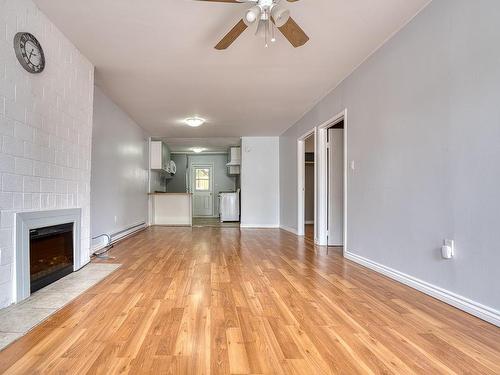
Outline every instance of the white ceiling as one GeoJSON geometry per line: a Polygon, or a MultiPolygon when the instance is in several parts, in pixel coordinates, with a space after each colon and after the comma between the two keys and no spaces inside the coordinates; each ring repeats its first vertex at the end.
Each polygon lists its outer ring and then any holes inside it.
{"type": "Polygon", "coordinates": [[[236,146],[240,145],[240,138],[235,137],[223,138],[212,137],[210,138],[169,138],[164,140],[168,145],[172,152],[177,152],[190,153],[194,147],[199,148],[203,148],[205,153],[209,152],[213,153],[216,152],[220,152],[227,153],[230,146],[236,146]]]}
{"type": "Polygon", "coordinates": [[[227,51],[218,51],[213,48],[223,35],[240,19],[248,5],[184,0],[34,0],[44,12],[96,66],[96,77],[98,85],[146,130],[156,137],[230,137],[268,135],[279,135],[299,119],[367,57],[425,6],[430,0],[303,0],[287,4],[294,18],[311,39],[305,46],[295,49],[280,35],[276,44],[265,50],[262,40],[253,35],[253,30],[247,30],[227,51]],[[183,118],[197,114],[207,119],[207,124],[199,128],[189,128],[180,122],[183,118]]]}

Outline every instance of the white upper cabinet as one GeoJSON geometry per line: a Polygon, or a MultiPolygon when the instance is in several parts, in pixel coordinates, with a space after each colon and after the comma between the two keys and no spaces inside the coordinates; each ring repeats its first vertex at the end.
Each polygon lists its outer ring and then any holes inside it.
{"type": "Polygon", "coordinates": [[[169,169],[170,161],[170,152],[167,145],[161,141],[151,141],[150,148],[150,168],[154,170],[161,170],[170,173],[169,169]]]}
{"type": "Polygon", "coordinates": [[[229,159],[229,163],[228,161],[227,166],[237,166],[241,165],[241,148],[239,147],[231,147],[228,154],[229,159]]]}
{"type": "Polygon", "coordinates": [[[238,175],[242,172],[240,171],[241,161],[241,148],[239,147],[231,147],[229,151],[228,156],[229,162],[227,163],[228,171],[228,175],[238,175]]]}

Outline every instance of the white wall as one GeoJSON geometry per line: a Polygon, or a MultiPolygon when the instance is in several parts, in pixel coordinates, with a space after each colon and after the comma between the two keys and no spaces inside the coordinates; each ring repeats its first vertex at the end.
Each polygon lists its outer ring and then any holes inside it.
{"type": "Polygon", "coordinates": [[[348,176],[348,251],[369,266],[379,269],[440,298],[500,324],[500,285],[498,273],[500,266],[500,214],[500,168],[500,0],[443,0],[432,2],[406,27],[379,50],[296,124],[280,137],[281,224],[297,228],[297,183],[296,146],[298,137],[347,108],[348,161],[355,160],[355,170],[350,170],[348,176]],[[456,240],[457,252],[455,260],[441,260],[439,249],[445,238],[456,240]]]}
{"type": "Polygon", "coordinates": [[[96,87],[94,99],[94,114],[92,144],[91,199],[91,230],[92,238],[104,233],[113,234],[148,220],[148,137],[140,126],[135,123],[127,114],[102,92],[100,88],[96,87]]]}
{"type": "Polygon", "coordinates": [[[0,4],[0,132],[1,142],[0,165],[1,181],[0,204],[0,308],[9,305],[13,299],[13,272],[15,259],[14,226],[16,212],[82,207],[81,249],[83,264],[89,261],[90,217],[90,169],[94,70],[92,65],[37,8],[30,0],[2,0],[0,4]],[[13,48],[13,37],[19,30],[33,33],[41,43],[46,57],[46,70],[37,75],[28,74],[18,63],[13,48]]]}
{"type": "Polygon", "coordinates": [[[242,142],[241,194],[241,223],[242,227],[279,227],[279,137],[243,137],[242,142]]]}

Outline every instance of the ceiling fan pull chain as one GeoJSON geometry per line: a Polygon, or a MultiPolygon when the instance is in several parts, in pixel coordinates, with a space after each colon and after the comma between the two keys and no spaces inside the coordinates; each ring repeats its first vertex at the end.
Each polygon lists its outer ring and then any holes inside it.
{"type": "Polygon", "coordinates": [[[276,42],[276,25],[270,20],[269,22],[271,30],[271,41],[272,43],[276,42]]]}
{"type": "Polygon", "coordinates": [[[266,21],[265,30],[265,46],[267,49],[269,45],[268,44],[269,27],[269,20],[266,21]]]}

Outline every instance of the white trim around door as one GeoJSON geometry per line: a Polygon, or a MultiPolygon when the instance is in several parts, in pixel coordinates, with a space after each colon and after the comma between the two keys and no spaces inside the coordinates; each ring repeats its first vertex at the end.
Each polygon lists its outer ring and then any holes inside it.
{"type": "Polygon", "coordinates": [[[215,212],[214,214],[215,208],[214,185],[215,175],[215,169],[213,163],[197,163],[195,162],[190,164],[190,178],[191,176],[190,186],[191,192],[193,196],[192,211],[193,209],[193,217],[216,217],[215,212]],[[210,202],[211,207],[210,212],[207,212],[207,215],[196,214],[195,210],[196,208],[196,196],[198,192],[200,194],[205,193],[210,195],[210,202]],[[195,174],[196,169],[209,169],[209,190],[206,191],[196,190],[195,181],[196,181],[195,174]]]}
{"type": "MultiPolygon", "coordinates": [[[[306,139],[313,135],[314,137],[315,150],[316,152],[317,133],[315,127],[297,139],[297,172],[298,180],[297,184],[298,188],[297,207],[297,236],[305,236],[305,143],[306,139]]],[[[314,216],[317,217],[316,209],[317,203],[316,196],[317,168],[316,164],[317,160],[315,151],[314,155],[315,161],[315,167],[314,178],[315,182],[314,203],[314,216]]],[[[316,238],[316,226],[315,228],[315,240],[316,238]]]]}
{"type": "Polygon", "coordinates": [[[321,246],[328,246],[328,156],[327,147],[328,129],[344,120],[344,135],[343,139],[344,145],[344,193],[343,216],[344,226],[343,224],[344,239],[343,248],[346,253],[348,241],[347,229],[348,179],[348,164],[347,160],[348,152],[348,131],[347,108],[319,126],[318,125],[317,136],[317,142],[316,146],[317,154],[316,158],[317,162],[317,201],[316,226],[317,244],[321,246]]]}

